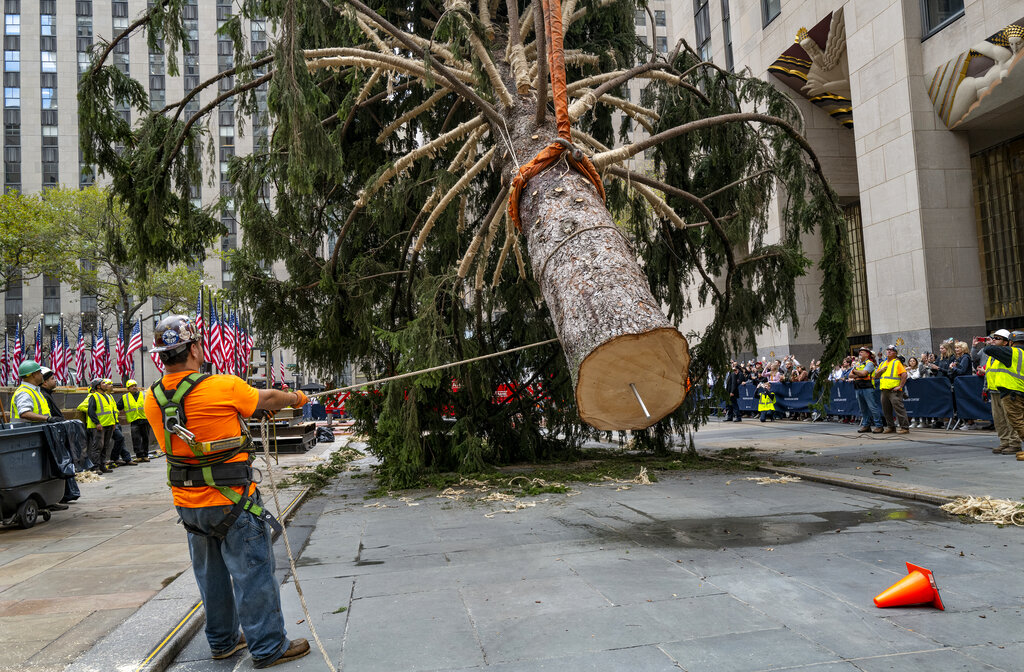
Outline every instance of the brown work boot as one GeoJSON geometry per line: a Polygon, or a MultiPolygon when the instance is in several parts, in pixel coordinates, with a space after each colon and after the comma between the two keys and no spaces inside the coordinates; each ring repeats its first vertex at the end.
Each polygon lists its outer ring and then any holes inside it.
{"type": "Polygon", "coordinates": [[[895,428],[890,426],[888,426],[884,428],[883,432],[887,434],[890,433],[895,433],[895,428]]]}
{"type": "Polygon", "coordinates": [[[299,639],[291,640],[287,649],[282,656],[270,662],[258,661],[253,661],[255,669],[263,669],[296,660],[305,656],[310,652],[310,648],[306,639],[301,638],[299,639]]]}
{"type": "Polygon", "coordinates": [[[857,431],[857,433],[866,433],[871,431],[871,428],[867,426],[861,426],[857,431]]]}
{"type": "Polygon", "coordinates": [[[247,647],[246,639],[243,632],[235,645],[227,650],[219,653],[212,653],[212,658],[218,660],[227,658],[231,656],[235,653],[247,647]]]}
{"type": "Polygon", "coordinates": [[[905,434],[909,433],[909,429],[901,427],[896,430],[896,433],[901,434],[905,434]]]}
{"type": "Polygon", "coordinates": [[[1018,451],[1016,454],[1016,460],[1019,461],[1024,461],[1024,451],[1018,451]]]}
{"type": "Polygon", "coordinates": [[[872,433],[878,434],[883,433],[884,429],[880,427],[876,427],[872,429],[872,433]]]}
{"type": "Polygon", "coordinates": [[[999,448],[999,454],[1008,455],[1014,455],[1018,453],[1018,449],[1011,447],[999,448]]]}

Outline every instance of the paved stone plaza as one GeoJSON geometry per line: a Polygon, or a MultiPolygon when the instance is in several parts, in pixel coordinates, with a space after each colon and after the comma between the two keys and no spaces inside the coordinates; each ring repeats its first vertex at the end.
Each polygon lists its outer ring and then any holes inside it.
{"type": "MultiPolygon", "coordinates": [[[[386,499],[364,499],[372,480],[343,476],[323,495],[306,500],[289,527],[302,587],[319,635],[337,668],[357,672],[380,670],[776,670],[1014,670],[1024,655],[1023,581],[1014,563],[1024,549],[1021,529],[963,522],[926,503],[812,482],[757,484],[758,472],[673,473],[650,485],[579,486],[576,496],[549,494],[525,500],[536,505],[506,513],[515,504],[441,499],[436,491],[403,492],[386,499]],[[922,607],[877,610],[871,599],[904,575],[907,560],[934,571],[947,610],[922,607]]],[[[1021,499],[1020,462],[990,454],[991,432],[917,431],[905,437],[856,435],[845,425],[782,422],[769,425],[712,423],[697,436],[700,450],[747,446],[842,477],[860,476],[889,481],[894,492],[911,484],[940,491],[1021,499]]],[[[181,621],[198,599],[188,571],[68,668],[72,670],[135,670],[148,657],[147,668],[181,671],[252,669],[246,652],[224,661],[212,661],[201,630],[201,609],[161,646],[173,621],[181,621]]],[[[310,637],[280,542],[276,545],[289,636],[310,637]]],[[[307,658],[280,668],[294,671],[328,669],[316,648],[307,658]]],[[[166,539],[184,554],[185,542],[174,529],[166,539]]]]}

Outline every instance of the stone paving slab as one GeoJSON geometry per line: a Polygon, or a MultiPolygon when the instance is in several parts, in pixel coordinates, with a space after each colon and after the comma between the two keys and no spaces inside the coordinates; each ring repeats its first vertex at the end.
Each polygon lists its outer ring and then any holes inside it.
{"type": "MultiPolygon", "coordinates": [[[[853,480],[868,476],[890,486],[887,495],[810,482],[761,486],[745,479],[756,474],[715,472],[665,476],[656,484],[625,489],[582,487],[578,496],[544,495],[534,507],[504,514],[502,504],[451,502],[424,490],[379,500],[363,500],[371,480],[343,478],[298,513],[289,535],[298,554],[299,574],[318,631],[335,666],[349,670],[502,670],[812,670],[819,672],[862,670],[1017,670],[1024,651],[1021,611],[1024,582],[1013,561],[1024,549],[1020,530],[960,522],[927,504],[909,502],[903,495],[912,488],[1019,498],[1023,491],[1015,463],[990,454],[991,432],[913,432],[905,438],[856,435],[849,425],[777,422],[710,425],[697,434],[697,449],[710,453],[725,447],[754,446],[760,455],[853,480]],[[904,574],[906,560],[934,569],[947,611],[924,608],[876,609],[870,599],[904,574]],[[876,469],[894,476],[869,475],[876,469]]],[[[175,672],[250,669],[245,651],[226,661],[212,661],[201,631],[166,668],[175,672]]],[[[279,547],[276,543],[286,625],[292,637],[311,637],[279,547]]],[[[316,648],[308,657],[280,669],[299,671],[328,669],[316,648]]],[[[185,605],[188,573],[166,589],[185,605]]]]}

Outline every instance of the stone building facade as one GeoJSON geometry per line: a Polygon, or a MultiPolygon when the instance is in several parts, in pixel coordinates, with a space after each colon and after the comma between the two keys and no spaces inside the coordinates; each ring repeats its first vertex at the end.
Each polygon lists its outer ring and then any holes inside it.
{"type": "MultiPolygon", "coordinates": [[[[747,69],[790,93],[805,117],[806,133],[846,211],[854,269],[854,311],[849,346],[898,344],[909,355],[935,350],[946,337],[965,341],[999,327],[1024,328],[1024,113],[1020,112],[1024,98],[1024,4],[1018,0],[688,0],[650,4],[666,9],[671,44],[681,37],[722,67],[747,69]]],[[[819,356],[821,347],[813,324],[819,312],[820,274],[812,272],[798,284],[799,330],[788,324],[759,336],[757,355],[775,357],[792,353],[802,361],[819,356]]],[[[819,259],[821,250],[809,245],[810,257],[819,259]]]]}
{"type": "MultiPolygon", "coordinates": [[[[95,44],[111,40],[145,12],[151,0],[3,0],[4,25],[4,142],[3,185],[6,192],[37,193],[52,186],[81,187],[105,180],[80,160],[77,96],[78,78],[89,65],[89,50],[95,44]]],[[[150,50],[141,31],[118,43],[107,61],[144,84],[153,110],[176,101],[211,76],[233,66],[232,42],[216,32],[234,8],[233,0],[188,0],[183,12],[190,53],[178,53],[179,74],[171,76],[166,55],[150,50]]],[[[41,319],[47,331],[56,329],[62,317],[72,344],[82,323],[87,331],[102,322],[113,339],[117,328],[114,315],[97,310],[96,299],[87,293],[41,276],[8,288],[0,287],[4,310],[3,327],[12,336],[18,321],[31,331],[41,319]]],[[[204,167],[203,176],[215,175],[192,192],[196,204],[215,202],[227,186],[227,162],[231,156],[248,154],[269,136],[269,119],[264,112],[239,120],[231,104],[222,104],[209,120],[208,129],[217,146],[217,164],[204,167]]],[[[230,265],[214,252],[235,249],[242,232],[230,206],[219,213],[228,232],[200,264],[211,288],[229,288],[232,280],[230,265]]],[[[242,29],[254,54],[267,49],[267,22],[246,21],[242,29]]],[[[148,345],[162,307],[150,304],[143,309],[143,342],[148,345]]],[[[194,113],[221,93],[215,86],[206,89],[184,108],[184,114],[194,113]]],[[[158,375],[148,356],[136,355],[137,379],[151,381],[158,375]]],[[[259,351],[267,345],[258,343],[253,363],[264,363],[259,351]]],[[[256,94],[265,111],[266,86],[256,94]]],[[[131,122],[138,111],[124,109],[122,114],[131,122]]],[[[290,365],[295,359],[286,349],[283,357],[290,365]]],[[[277,362],[281,350],[273,349],[277,377],[277,362]]],[[[31,332],[25,340],[32,350],[31,332]]]]}

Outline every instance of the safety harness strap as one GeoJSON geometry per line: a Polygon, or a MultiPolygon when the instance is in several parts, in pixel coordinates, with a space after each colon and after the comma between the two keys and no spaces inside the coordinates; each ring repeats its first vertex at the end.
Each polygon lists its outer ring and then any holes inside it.
{"type": "MultiPolygon", "coordinates": [[[[250,443],[249,436],[235,437],[238,441],[237,445],[213,452],[206,452],[210,448],[227,440],[212,442],[196,442],[183,436],[182,440],[192,452],[195,464],[190,464],[183,458],[173,455],[171,450],[172,432],[175,425],[185,428],[187,421],[184,411],[184,399],[209,375],[193,372],[180,381],[172,396],[168,398],[161,379],[151,388],[162,413],[165,436],[165,450],[168,468],[168,483],[173,486],[172,469],[184,469],[188,478],[180,479],[194,484],[186,487],[198,487],[207,486],[215,489],[233,504],[232,508],[222,521],[208,534],[222,540],[243,510],[267,522],[277,531],[283,529],[270,512],[257,504],[246,494],[253,480],[238,484],[243,488],[243,495],[230,488],[234,483],[227,483],[215,476],[214,471],[216,467],[218,476],[223,473],[233,481],[232,472],[222,471],[230,465],[224,464],[250,443]]],[[[206,534],[187,526],[190,532],[197,534],[206,534]]],[[[238,464],[248,469],[248,462],[238,464]]]]}

